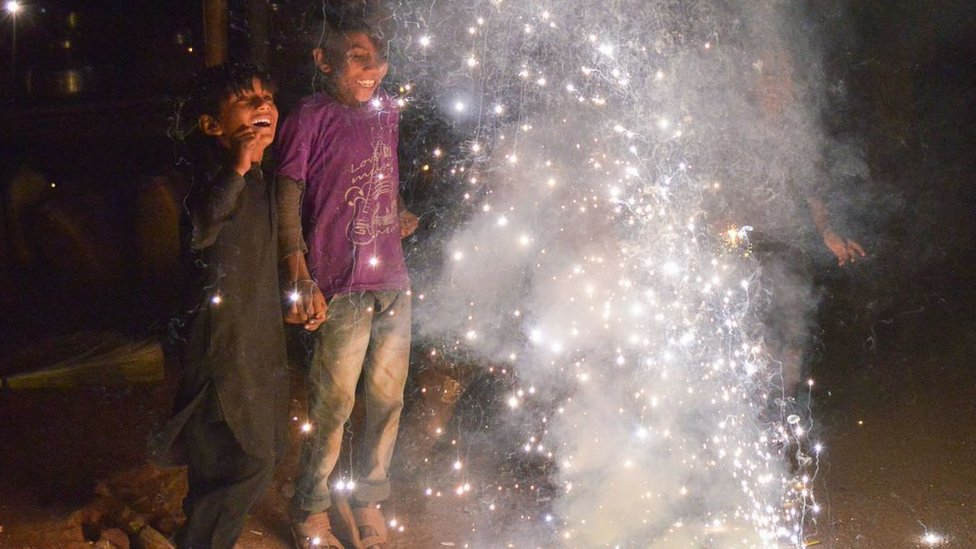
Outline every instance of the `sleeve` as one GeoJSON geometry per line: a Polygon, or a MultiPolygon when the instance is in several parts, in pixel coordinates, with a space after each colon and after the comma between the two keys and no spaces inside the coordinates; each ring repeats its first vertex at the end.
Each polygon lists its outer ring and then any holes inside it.
{"type": "Polygon", "coordinates": [[[232,169],[224,168],[210,179],[206,188],[191,207],[192,232],[191,243],[191,249],[198,250],[206,248],[215,243],[221,230],[228,222],[238,204],[241,193],[246,184],[246,178],[232,169]]]}
{"type": "Polygon", "coordinates": [[[295,181],[306,181],[311,137],[310,128],[314,125],[302,120],[307,116],[307,106],[301,104],[292,114],[285,119],[277,133],[277,142],[278,164],[277,175],[287,177],[295,181]]]}
{"type": "Polygon", "coordinates": [[[286,175],[279,175],[277,180],[276,197],[279,224],[278,231],[278,242],[279,258],[283,258],[299,250],[307,253],[307,246],[303,239],[301,223],[301,203],[305,185],[304,181],[294,179],[286,175]]]}

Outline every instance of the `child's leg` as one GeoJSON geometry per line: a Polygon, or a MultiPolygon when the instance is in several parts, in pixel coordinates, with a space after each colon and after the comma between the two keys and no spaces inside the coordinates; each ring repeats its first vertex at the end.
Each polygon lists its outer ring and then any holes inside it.
{"type": "Polygon", "coordinates": [[[372,331],[365,368],[366,414],[366,426],[363,443],[363,453],[358,463],[360,478],[355,497],[361,504],[382,501],[390,496],[389,467],[396,441],[409,362],[411,331],[411,296],[405,291],[375,292],[377,308],[372,327],[372,331]]]}
{"type": "Polygon", "coordinates": [[[244,526],[247,513],[273,482],[274,458],[262,459],[249,455],[241,449],[228,425],[223,421],[212,421],[199,411],[187,421],[183,435],[188,450],[189,464],[188,470],[189,490],[183,504],[187,519],[177,536],[177,547],[205,547],[215,549],[232,549],[244,526]]]}
{"type": "Polygon", "coordinates": [[[292,517],[302,521],[308,515],[324,512],[330,505],[329,477],[339,456],[344,426],[351,414],[355,399],[355,392],[369,341],[374,305],[371,294],[359,293],[339,294],[330,300],[327,319],[318,330],[312,360],[307,378],[309,415],[312,430],[302,448],[295,496],[292,501],[292,517]]]}

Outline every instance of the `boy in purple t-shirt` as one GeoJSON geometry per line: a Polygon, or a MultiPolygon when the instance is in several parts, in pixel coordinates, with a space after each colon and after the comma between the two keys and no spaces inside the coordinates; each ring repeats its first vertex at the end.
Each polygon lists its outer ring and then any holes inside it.
{"type": "Polygon", "coordinates": [[[387,71],[385,44],[369,13],[327,14],[321,43],[312,51],[316,66],[325,76],[325,92],[304,98],[284,123],[279,133],[278,201],[285,284],[311,289],[286,315],[287,320],[317,330],[308,380],[311,434],[303,446],[292,509],[296,539],[300,547],[343,547],[331,532],[327,509],[331,506],[329,478],[339,455],[344,426],[352,411],[357,383],[364,375],[367,409],[363,451],[356,463],[353,513],[364,548],[382,547],[388,539],[384,518],[377,505],[391,495],[388,471],[396,439],[408,366],[411,333],[409,281],[399,240],[416,229],[417,218],[399,207],[397,149],[399,112],[390,97],[378,89],[387,71]]]}

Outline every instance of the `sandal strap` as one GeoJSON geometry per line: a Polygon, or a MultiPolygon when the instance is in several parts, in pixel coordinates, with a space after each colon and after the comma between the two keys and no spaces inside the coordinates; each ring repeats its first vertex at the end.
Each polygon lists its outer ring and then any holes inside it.
{"type": "Polygon", "coordinates": [[[386,544],[388,541],[388,533],[385,519],[382,513],[378,508],[371,506],[364,507],[353,507],[353,514],[357,528],[359,532],[362,546],[368,548],[378,545],[386,544]],[[368,529],[364,536],[363,529],[368,529]]]}
{"type": "Polygon", "coordinates": [[[331,530],[331,523],[327,512],[312,514],[301,522],[292,522],[292,530],[296,545],[300,549],[344,549],[344,547],[331,530]],[[318,543],[314,544],[312,543],[314,539],[318,539],[318,543]]]}

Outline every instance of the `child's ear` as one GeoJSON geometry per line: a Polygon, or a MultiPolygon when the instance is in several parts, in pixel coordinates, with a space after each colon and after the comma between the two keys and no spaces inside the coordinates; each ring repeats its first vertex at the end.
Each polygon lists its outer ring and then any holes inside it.
{"type": "Polygon", "coordinates": [[[208,114],[202,114],[198,120],[198,124],[204,134],[211,136],[219,136],[223,134],[223,130],[218,120],[208,114]]]}
{"type": "Polygon", "coordinates": [[[314,62],[317,68],[322,72],[326,74],[330,73],[332,69],[331,65],[326,61],[324,49],[320,48],[315,48],[312,52],[314,62]]]}

